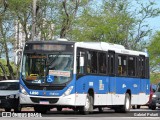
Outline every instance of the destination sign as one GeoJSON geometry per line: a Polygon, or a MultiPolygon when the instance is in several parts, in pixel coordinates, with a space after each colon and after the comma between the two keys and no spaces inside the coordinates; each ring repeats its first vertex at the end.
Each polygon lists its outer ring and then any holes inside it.
{"type": "Polygon", "coordinates": [[[62,45],[50,44],[34,44],[33,46],[32,44],[32,49],[35,50],[39,50],[52,51],[65,51],[66,49],[66,45],[62,45]]]}

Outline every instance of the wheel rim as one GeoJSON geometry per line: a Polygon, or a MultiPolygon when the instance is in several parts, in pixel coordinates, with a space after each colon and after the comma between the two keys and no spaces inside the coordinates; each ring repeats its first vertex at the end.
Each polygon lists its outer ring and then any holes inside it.
{"type": "Polygon", "coordinates": [[[130,106],[130,103],[129,98],[126,98],[126,110],[128,110],[130,106]]]}
{"type": "Polygon", "coordinates": [[[89,111],[90,105],[90,101],[88,95],[86,98],[86,102],[84,108],[85,111],[89,111]]]}

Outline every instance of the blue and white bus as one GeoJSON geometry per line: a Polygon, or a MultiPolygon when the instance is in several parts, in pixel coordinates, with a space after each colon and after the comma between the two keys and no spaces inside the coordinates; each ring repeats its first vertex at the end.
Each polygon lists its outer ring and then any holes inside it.
{"type": "Polygon", "coordinates": [[[22,60],[21,64],[20,81],[20,104],[22,107],[27,106],[35,107],[34,108],[36,112],[41,112],[45,113],[50,109],[56,107],[59,112],[66,107],[71,108],[76,111],[80,111],[86,114],[93,111],[93,109],[97,108],[101,111],[103,107],[108,107],[113,109],[117,112],[125,112],[129,111],[131,106],[138,105],[142,105],[147,103],[149,99],[150,90],[149,89],[150,84],[149,75],[149,62],[148,53],[130,50],[125,49],[125,47],[121,45],[107,43],[105,42],[80,42],[58,41],[28,41],[25,45],[23,52],[22,60]]]}

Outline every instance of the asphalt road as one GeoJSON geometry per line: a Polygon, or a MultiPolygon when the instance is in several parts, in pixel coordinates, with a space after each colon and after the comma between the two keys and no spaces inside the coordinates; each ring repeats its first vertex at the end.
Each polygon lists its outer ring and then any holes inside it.
{"type": "MultiPolygon", "coordinates": [[[[16,119],[14,120],[21,119],[25,120],[32,119],[39,120],[43,119],[48,120],[68,120],[107,120],[105,119],[112,120],[136,120],[134,119],[141,120],[152,120],[152,119],[156,120],[160,120],[160,109],[152,110],[147,109],[149,108],[143,107],[145,108],[137,109],[131,109],[131,111],[127,113],[115,113],[114,110],[108,109],[106,108],[103,113],[99,113],[98,110],[96,110],[91,114],[87,115],[83,115],[77,112],[78,113],[76,113],[70,109],[63,109],[63,111],[61,112],[57,112],[56,109],[52,109],[45,114],[41,114],[39,113],[35,114],[32,108],[24,108],[22,113],[21,113],[15,114],[17,113],[13,113],[9,114],[13,117],[5,117],[5,116],[0,118],[1,119],[5,120],[12,119],[16,119]],[[33,117],[34,116],[36,117],[33,117]]],[[[4,112],[4,110],[0,110],[1,111],[0,116],[2,116],[2,112],[4,112]]]]}

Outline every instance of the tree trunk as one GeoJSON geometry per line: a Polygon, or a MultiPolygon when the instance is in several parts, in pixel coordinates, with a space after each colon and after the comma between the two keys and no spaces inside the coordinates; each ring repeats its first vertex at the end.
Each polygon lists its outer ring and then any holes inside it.
{"type": "Polygon", "coordinates": [[[7,74],[5,70],[5,68],[1,62],[0,63],[0,67],[2,70],[4,76],[6,80],[8,79],[7,74]]]}
{"type": "MultiPolygon", "coordinates": [[[[8,54],[10,54],[8,53],[8,47],[7,47],[6,39],[4,44],[4,48],[5,48],[5,54],[6,54],[7,65],[11,79],[14,79],[14,73],[13,73],[13,69],[12,66],[10,65],[9,55],[8,54]]],[[[5,38],[4,38],[5,39],[5,38]]]]}
{"type": "Polygon", "coordinates": [[[0,20],[0,28],[3,42],[4,49],[6,57],[7,63],[7,65],[11,79],[14,79],[13,69],[11,65],[10,66],[9,53],[6,39],[6,33],[3,31],[2,20],[0,20]]]}

